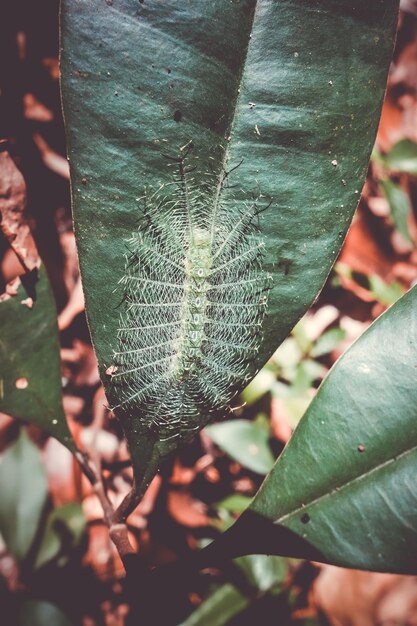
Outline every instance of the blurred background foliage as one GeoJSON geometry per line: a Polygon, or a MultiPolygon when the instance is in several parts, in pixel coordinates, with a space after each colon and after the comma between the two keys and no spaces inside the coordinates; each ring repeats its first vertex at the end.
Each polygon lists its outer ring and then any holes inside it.
{"type": "MultiPolygon", "coordinates": [[[[339,259],[319,299],[237,401],[232,420],[207,427],[196,441],[182,449],[177,458],[156,477],[142,503],[128,521],[132,540],[148,565],[170,562],[201,546],[227,528],[249,502],[313,398],[320,383],[337,358],[385,308],[417,281],[417,2],[403,1],[398,36],[379,132],[359,208],[339,259]]],[[[51,280],[59,312],[64,408],[73,435],[103,469],[110,496],[119,501],[131,482],[128,454],[118,426],[107,409],[87,329],[70,212],[69,177],[59,97],[57,0],[36,3],[21,0],[7,6],[7,18],[0,20],[0,47],[1,57],[0,138],[4,138],[27,184],[27,215],[36,243],[51,280]]],[[[0,618],[5,624],[44,625],[122,626],[129,623],[122,564],[110,541],[99,503],[67,449],[39,430],[0,413],[0,618]]],[[[417,624],[417,582],[415,578],[350,571],[277,557],[253,556],[237,559],[230,571],[208,570],[196,577],[188,594],[177,599],[183,626],[247,626],[256,620],[263,625],[410,626],[417,624]]],[[[3,236],[0,240],[1,291],[9,293],[15,277],[21,271],[3,236]]]]}

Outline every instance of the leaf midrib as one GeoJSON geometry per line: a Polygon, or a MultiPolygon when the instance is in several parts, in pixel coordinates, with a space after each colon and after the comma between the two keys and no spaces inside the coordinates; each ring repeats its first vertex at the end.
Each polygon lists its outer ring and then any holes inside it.
{"type": "Polygon", "coordinates": [[[354,484],[367,479],[372,475],[378,472],[391,464],[401,460],[414,451],[417,450],[417,444],[416,444],[390,459],[379,464],[364,474],[355,477],[347,482],[332,488],[330,491],[317,497],[305,504],[274,520],[274,523],[279,524],[291,519],[298,514],[305,512],[307,508],[312,506],[329,498],[336,494],[340,494],[345,490],[349,488],[354,484]]]}
{"type": "Polygon", "coordinates": [[[213,201],[213,207],[211,221],[211,227],[212,243],[214,236],[214,231],[216,224],[216,218],[221,196],[225,181],[226,164],[229,156],[229,146],[232,140],[234,127],[236,119],[236,113],[238,108],[238,104],[241,98],[241,91],[242,79],[246,68],[248,55],[258,2],[258,0],[255,0],[253,6],[247,41],[238,78],[236,82],[236,87],[232,102],[230,123],[228,129],[227,147],[224,151],[224,155],[221,164],[220,171],[218,177],[218,182],[216,186],[213,201]]]}

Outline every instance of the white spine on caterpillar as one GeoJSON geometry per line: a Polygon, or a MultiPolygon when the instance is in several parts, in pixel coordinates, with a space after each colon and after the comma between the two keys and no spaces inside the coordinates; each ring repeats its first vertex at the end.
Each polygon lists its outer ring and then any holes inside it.
{"type": "Polygon", "coordinates": [[[209,204],[207,193],[199,193],[188,176],[184,157],[177,160],[175,193],[165,196],[163,187],[146,200],[143,217],[138,230],[128,242],[129,254],[123,279],[124,299],[119,331],[119,350],[115,355],[111,378],[120,401],[115,409],[134,416],[156,431],[161,439],[179,436],[185,438],[224,409],[241,385],[254,373],[253,363],[261,340],[260,330],[266,310],[270,277],[261,269],[263,243],[255,225],[255,219],[260,211],[255,202],[247,205],[239,213],[222,204],[221,194],[228,175],[224,171],[216,182],[215,200],[209,204]]]}

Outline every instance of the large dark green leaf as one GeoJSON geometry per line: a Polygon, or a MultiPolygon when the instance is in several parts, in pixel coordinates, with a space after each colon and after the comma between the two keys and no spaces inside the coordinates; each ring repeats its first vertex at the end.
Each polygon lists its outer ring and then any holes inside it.
{"type": "Polygon", "coordinates": [[[45,430],[74,452],[75,446],[68,428],[62,404],[59,346],[55,303],[45,270],[41,266],[37,280],[32,275],[29,291],[21,284],[16,295],[0,303],[0,411],[31,422],[45,430]]]}
{"type": "MultiPolygon", "coordinates": [[[[191,140],[194,148],[185,165],[192,171],[193,188],[203,196],[201,212],[209,221],[213,236],[225,240],[242,215],[251,216],[256,198],[257,207],[268,207],[259,218],[259,232],[252,237],[265,246],[261,273],[271,286],[263,327],[263,339],[246,369],[241,367],[227,392],[238,391],[269,357],[317,295],[337,255],[359,197],[377,125],[396,24],[397,0],[282,0],[193,1],[125,0],[86,2],[62,0],[62,87],[72,178],[74,216],[90,329],[110,403],[117,407],[125,396],[108,373],[115,373],[114,353],[120,350],[120,311],[127,309],[123,299],[127,241],[141,224],[155,249],[160,228],[167,255],[183,264],[192,247],[182,248],[177,230],[158,195],[147,206],[158,229],[143,226],[144,197],[172,182],[175,168],[164,155],[179,156],[191,140]],[[236,166],[226,185],[222,185],[222,173],[236,166]],[[220,190],[221,210],[213,211],[220,190]]],[[[220,397],[215,387],[236,374],[235,365],[246,357],[218,349],[215,374],[205,373],[207,362],[202,358],[195,384],[204,390],[191,394],[202,415],[187,418],[188,406],[180,401],[186,385],[158,386],[159,376],[148,375],[156,388],[154,417],[147,419],[149,406],[115,408],[125,427],[138,473],[147,464],[156,438],[162,455],[175,446],[179,438],[169,437],[175,407],[180,425],[174,435],[208,421],[208,412],[220,397]],[[148,433],[149,421],[157,422],[156,435],[148,433]],[[167,433],[159,423],[167,420],[167,433]]],[[[173,297],[153,294],[147,285],[147,297],[135,292],[128,295],[156,307],[157,321],[171,319],[168,305],[173,297]]],[[[138,259],[163,281],[169,260],[152,264],[152,253],[133,242],[133,273],[138,259]]],[[[242,293],[221,317],[250,331],[251,340],[257,339],[253,325],[246,323],[242,293]]],[[[180,209],[193,204],[186,201],[184,189],[166,186],[164,193],[181,200],[180,209]]],[[[139,367],[155,367],[149,361],[161,356],[157,349],[139,367]]],[[[259,293],[255,292],[250,305],[260,309],[259,293]]],[[[161,342],[161,328],[151,339],[151,346],[161,342]]],[[[142,395],[142,378],[131,386],[142,395]]],[[[227,245],[228,261],[234,256],[227,245]]]]}
{"type": "Polygon", "coordinates": [[[23,429],[17,441],[10,446],[5,453],[0,463],[0,532],[3,537],[9,552],[20,560],[24,559],[33,542],[47,497],[47,481],[42,464],[39,451],[29,438],[23,429]]]}
{"type": "Polygon", "coordinates": [[[417,573],[416,553],[417,547],[417,485],[415,480],[417,459],[417,288],[414,287],[375,322],[343,356],[333,368],[304,416],[285,450],[264,482],[249,509],[229,531],[228,542],[240,544],[236,551],[266,550],[270,553],[287,553],[297,556],[308,556],[339,565],[357,568],[408,573],[417,573]]]}

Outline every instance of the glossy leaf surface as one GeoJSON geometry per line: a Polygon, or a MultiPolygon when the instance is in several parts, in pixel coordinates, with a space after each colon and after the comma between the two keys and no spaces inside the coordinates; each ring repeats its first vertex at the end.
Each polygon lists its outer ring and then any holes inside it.
{"type": "MultiPolygon", "coordinates": [[[[261,267],[271,286],[263,326],[263,340],[249,366],[249,377],[260,368],[315,298],[337,256],[359,196],[375,134],[393,42],[398,2],[393,0],[282,1],[260,0],[168,2],[127,0],[90,2],[62,1],[62,90],[72,176],[74,215],[89,324],[109,402],[116,407],[121,400],[109,375],[118,343],[123,290],[119,282],[125,274],[126,242],[136,230],[142,213],[145,189],[153,191],[172,182],[172,168],[168,167],[166,155],[176,158],[190,141],[194,146],[189,162],[196,189],[207,188],[207,172],[220,182],[224,171],[233,169],[228,178],[229,185],[212,186],[205,196],[209,212],[219,190],[231,224],[257,202],[264,210],[259,217],[259,240],[265,246],[261,267]]],[[[144,428],[139,415],[125,414],[122,408],[117,412],[124,425],[138,473],[145,471],[156,437],[144,428]]],[[[167,438],[159,445],[162,456],[178,443],[167,438]]],[[[247,383],[247,374],[235,380],[236,391],[247,383]]],[[[201,425],[210,417],[202,414],[201,425]]]]}
{"type": "MultiPolygon", "coordinates": [[[[315,551],[315,558],[346,567],[416,574],[417,522],[415,470],[417,465],[417,287],[414,287],[376,321],[337,362],[322,385],[283,453],[261,487],[249,509],[229,532],[237,538],[240,524],[247,524],[244,535],[237,541],[252,543],[250,528],[254,529],[259,522],[269,520],[277,533],[284,528],[293,533],[268,543],[269,553],[292,553],[302,557],[307,545],[315,551]],[[300,548],[299,541],[307,542],[300,548]]],[[[247,544],[248,552],[256,548],[247,544]]]]}

